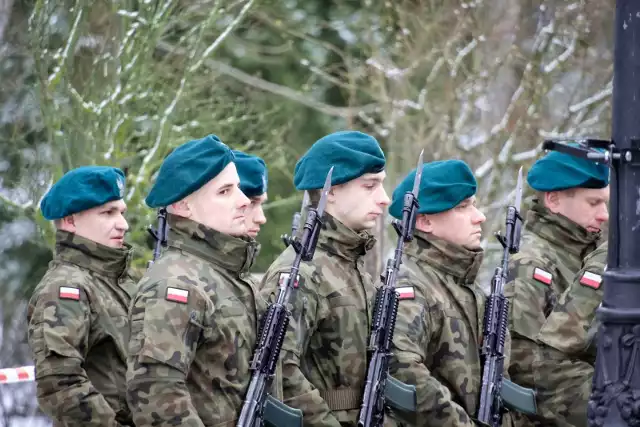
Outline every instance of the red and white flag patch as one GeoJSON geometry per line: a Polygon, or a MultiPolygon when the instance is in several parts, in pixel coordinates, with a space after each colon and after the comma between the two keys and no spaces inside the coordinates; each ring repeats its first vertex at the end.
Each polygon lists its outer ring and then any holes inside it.
{"type": "Polygon", "coordinates": [[[69,287],[61,286],[59,289],[59,298],[62,299],[80,300],[80,292],[79,288],[73,287],[69,287]]]}
{"type": "MultiPolygon", "coordinates": [[[[278,281],[278,284],[280,288],[284,288],[286,286],[288,278],[290,277],[290,273],[280,273],[278,281]]],[[[299,287],[300,275],[298,274],[295,281],[294,281],[293,285],[294,289],[299,287]]]]}
{"type": "Polygon", "coordinates": [[[166,300],[186,304],[188,301],[189,291],[187,290],[171,287],[167,287],[166,300]]]}
{"type": "Polygon", "coordinates": [[[533,275],[533,278],[538,281],[548,286],[551,284],[552,280],[552,274],[546,271],[539,268],[535,268],[533,275]]]}
{"type": "Polygon", "coordinates": [[[602,276],[594,273],[589,272],[585,272],[582,276],[580,280],[580,284],[594,289],[598,289],[600,286],[602,282],[602,276]]]}
{"type": "Polygon", "coordinates": [[[413,285],[408,287],[400,287],[395,289],[398,294],[398,299],[401,300],[410,299],[414,299],[415,297],[415,293],[413,285]]]}

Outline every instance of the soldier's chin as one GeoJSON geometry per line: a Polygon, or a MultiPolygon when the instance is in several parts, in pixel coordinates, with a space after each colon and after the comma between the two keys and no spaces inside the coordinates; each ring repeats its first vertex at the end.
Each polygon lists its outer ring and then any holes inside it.
{"type": "Polygon", "coordinates": [[[124,239],[120,238],[111,238],[107,243],[106,241],[105,245],[112,248],[122,248],[124,245],[124,239]]]}
{"type": "Polygon", "coordinates": [[[361,225],[357,231],[363,231],[370,230],[374,228],[376,224],[376,220],[374,219],[370,219],[368,220],[364,220],[361,224],[361,225]]]}
{"type": "Polygon", "coordinates": [[[468,244],[463,246],[466,247],[464,248],[471,250],[477,250],[481,248],[482,247],[480,238],[476,239],[475,239],[468,244]]]}

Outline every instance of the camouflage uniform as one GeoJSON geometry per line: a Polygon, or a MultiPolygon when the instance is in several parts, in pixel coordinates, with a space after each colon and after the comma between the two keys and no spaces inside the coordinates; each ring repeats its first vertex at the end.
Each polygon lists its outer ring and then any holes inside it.
{"type": "Polygon", "coordinates": [[[127,377],[127,397],[136,425],[143,426],[231,426],[235,424],[250,377],[248,367],[255,344],[257,325],[257,314],[255,286],[248,272],[260,248],[253,239],[233,237],[216,231],[190,220],[169,214],[168,248],[147,272],[139,284],[140,290],[133,300],[129,314],[131,329],[127,377]]]}
{"type": "Polygon", "coordinates": [[[555,422],[560,425],[587,426],[587,404],[592,387],[595,359],[595,333],[598,327],[595,317],[596,309],[602,300],[601,276],[606,263],[607,245],[604,244],[585,258],[584,266],[571,285],[560,297],[557,304],[547,318],[538,335],[537,339],[541,349],[536,360],[537,375],[536,386],[539,399],[545,402],[544,409],[548,411],[547,418],[555,417],[555,422]]]}
{"type": "MultiPolygon", "coordinates": [[[[510,301],[510,328],[512,343],[509,371],[512,380],[523,386],[537,389],[538,415],[529,420],[547,425],[556,418],[555,413],[561,413],[568,408],[548,407],[541,380],[546,362],[553,355],[549,348],[541,345],[536,341],[542,328],[557,302],[560,295],[568,289],[582,266],[584,258],[595,249],[600,233],[592,233],[565,217],[549,212],[540,202],[536,202],[528,213],[522,240],[520,252],[512,257],[510,263],[509,282],[505,288],[505,294],[510,301]]],[[[528,422],[523,418],[520,422],[525,426],[528,422]]],[[[579,395],[575,392],[574,399],[579,395]]]]}
{"type": "Polygon", "coordinates": [[[37,396],[42,411],[53,419],[55,426],[110,426],[133,425],[130,412],[125,401],[126,349],[128,338],[127,308],[135,289],[135,283],[128,273],[131,251],[129,245],[121,249],[107,247],[74,234],[59,230],[56,234],[56,246],[54,258],[41,282],[37,286],[29,303],[28,314],[29,328],[28,339],[35,361],[37,396]]]}
{"type": "Polygon", "coordinates": [[[394,355],[389,371],[397,380],[417,386],[417,418],[412,424],[426,426],[474,426],[474,418],[478,410],[482,370],[480,352],[485,295],[479,286],[474,283],[483,257],[483,250],[472,251],[416,230],[412,241],[407,244],[404,258],[396,284],[400,299],[394,337],[394,355]]]}
{"type": "MultiPolygon", "coordinates": [[[[356,233],[325,212],[323,227],[319,235],[317,247],[312,263],[301,263],[297,290],[291,298],[292,317],[281,353],[283,368],[283,402],[292,407],[302,409],[305,426],[356,426],[365,379],[367,358],[366,349],[368,341],[371,304],[375,289],[371,276],[364,269],[364,254],[375,245],[375,238],[367,232],[356,233]]],[[[268,300],[276,297],[281,275],[288,274],[296,253],[290,246],[274,262],[263,277],[262,292],[268,300]]]]}

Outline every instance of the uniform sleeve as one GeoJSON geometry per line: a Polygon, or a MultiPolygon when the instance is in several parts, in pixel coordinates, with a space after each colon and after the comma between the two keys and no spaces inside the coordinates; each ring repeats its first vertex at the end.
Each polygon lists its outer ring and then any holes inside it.
{"type": "Polygon", "coordinates": [[[548,316],[537,337],[539,342],[554,348],[567,355],[578,356],[588,348],[589,344],[588,332],[595,319],[595,311],[602,301],[603,296],[601,287],[604,264],[596,263],[586,266],[577,274],[572,284],[560,296],[556,305],[548,316]]]}
{"type": "Polygon", "coordinates": [[[67,283],[63,285],[53,284],[46,286],[34,295],[29,312],[29,322],[28,339],[35,361],[37,396],[38,403],[43,412],[62,425],[105,426],[119,426],[115,412],[90,381],[83,367],[89,348],[89,337],[92,321],[92,312],[86,293],[82,288],[67,283]]]}
{"type": "MultiPolygon", "coordinates": [[[[453,400],[451,393],[448,388],[432,375],[426,364],[429,356],[426,352],[431,336],[431,326],[441,324],[442,318],[434,318],[430,311],[423,291],[417,286],[413,286],[414,292],[414,299],[400,299],[393,341],[393,356],[390,366],[390,372],[393,377],[407,384],[415,385],[417,397],[417,418],[411,423],[420,426],[447,427],[471,427],[475,425],[471,418],[461,406],[453,400]]],[[[412,286],[410,282],[400,280],[396,287],[407,287],[412,286]]]]}
{"type": "Polygon", "coordinates": [[[527,259],[517,259],[510,266],[509,281],[505,287],[505,295],[510,303],[509,322],[512,339],[525,338],[534,341],[548,314],[554,305],[553,291],[551,285],[554,279],[553,274],[550,270],[527,259]]]}
{"type": "MultiPolygon", "coordinates": [[[[318,389],[305,377],[300,367],[300,361],[317,324],[318,298],[310,286],[304,285],[311,282],[301,274],[300,285],[297,291],[292,294],[290,300],[291,318],[282,348],[280,360],[282,364],[282,389],[283,403],[295,408],[302,409],[304,424],[316,427],[340,427],[340,424],[321,396],[318,389]]],[[[262,284],[262,293],[267,301],[273,301],[279,289],[280,271],[265,277],[262,284]]]]}
{"type": "Polygon", "coordinates": [[[186,379],[197,348],[203,334],[205,319],[211,318],[212,305],[207,297],[193,284],[180,281],[171,281],[162,283],[155,283],[145,286],[133,300],[129,313],[131,333],[127,374],[127,399],[136,425],[170,426],[185,425],[192,427],[204,425],[195,408],[186,385],[186,379]]]}
{"type": "Polygon", "coordinates": [[[546,319],[545,315],[553,308],[555,296],[551,286],[554,279],[553,272],[544,266],[529,258],[515,258],[510,265],[509,280],[505,287],[505,296],[509,302],[509,327],[511,342],[511,351],[507,368],[512,381],[524,387],[534,387],[534,380],[532,374],[532,365],[535,355],[539,348],[536,338],[546,319]]]}

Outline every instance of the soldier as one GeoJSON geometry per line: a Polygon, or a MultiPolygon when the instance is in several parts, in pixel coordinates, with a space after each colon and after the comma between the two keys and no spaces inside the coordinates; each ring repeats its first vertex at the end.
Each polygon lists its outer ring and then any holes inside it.
{"type": "Polygon", "coordinates": [[[169,230],[168,247],[141,280],[129,313],[131,329],[127,377],[127,397],[136,425],[173,426],[178,425],[201,426],[232,426],[237,418],[249,380],[248,366],[255,343],[258,310],[254,284],[248,272],[259,249],[254,239],[246,237],[245,212],[249,204],[248,198],[242,193],[232,151],[213,134],[202,139],[190,141],[176,148],[162,163],[155,183],[145,201],[152,208],[167,207],[169,230]]]}
{"type": "Polygon", "coordinates": [[[543,407],[547,412],[543,413],[546,419],[552,419],[556,425],[587,427],[587,404],[591,393],[595,362],[596,333],[599,325],[595,318],[595,312],[603,297],[602,276],[605,268],[608,246],[606,242],[584,259],[584,266],[576,276],[569,288],[562,293],[553,309],[542,326],[536,340],[540,348],[539,359],[536,359],[536,369],[539,374],[536,383],[538,398],[546,403],[543,407]]]}
{"type": "MultiPolygon", "coordinates": [[[[400,301],[394,336],[394,355],[390,367],[390,375],[403,382],[417,386],[417,414],[410,424],[424,426],[473,426],[479,403],[482,369],[480,351],[485,294],[475,282],[483,257],[481,226],[487,217],[476,207],[476,180],[468,165],[459,159],[427,163],[423,167],[418,199],[419,207],[413,240],[406,245],[404,258],[396,283],[400,301]]],[[[404,193],[411,190],[416,172],[415,168],[394,191],[389,212],[394,217],[401,219],[404,193]]]]}
{"type": "MultiPolygon", "coordinates": [[[[302,409],[305,426],[356,426],[365,381],[367,356],[366,351],[373,295],[375,291],[372,278],[364,269],[364,255],[374,247],[375,239],[370,232],[390,201],[383,187],[385,157],[376,139],[364,133],[353,131],[341,131],[326,136],[317,141],[295,165],[294,182],[298,190],[309,190],[312,205],[318,205],[320,191],[330,167],[334,167],[324,218],[313,261],[309,263],[301,262],[299,275],[294,283],[297,290],[292,296],[292,318],[282,349],[281,358],[283,369],[283,402],[292,407],[302,409]]],[[[295,255],[294,250],[290,245],[270,267],[263,278],[262,284],[264,296],[273,300],[288,274],[295,255]]]]}
{"type": "MultiPolygon", "coordinates": [[[[582,266],[584,258],[596,248],[603,224],[608,220],[609,180],[607,166],[554,151],[539,159],[528,173],[528,184],[539,193],[526,218],[520,252],[512,257],[510,263],[509,282],[505,288],[505,295],[510,301],[510,327],[512,342],[511,362],[509,372],[513,381],[525,387],[537,388],[540,380],[540,364],[546,357],[545,349],[536,341],[542,327],[560,295],[567,289],[582,266]]],[[[537,398],[538,414],[528,420],[548,424],[553,422],[551,412],[562,409],[549,407],[543,392],[537,398]]]]}
{"type": "Polygon", "coordinates": [[[123,200],[125,177],[120,169],[103,166],[86,166],[69,171],[50,189],[41,202],[40,209],[45,219],[54,221],[56,232],[55,254],[46,273],[36,288],[30,300],[27,317],[29,322],[28,341],[35,360],[37,399],[42,411],[54,420],[54,426],[133,426],[131,415],[125,400],[126,348],[128,337],[127,309],[135,290],[135,282],[130,275],[131,246],[123,241],[128,225],[124,215],[127,206],[123,200]]]}
{"type": "Polygon", "coordinates": [[[240,180],[240,190],[250,199],[250,204],[246,210],[246,221],[247,235],[256,239],[262,225],[266,223],[266,218],[264,214],[263,205],[267,200],[267,170],[265,162],[258,156],[247,154],[241,151],[233,150],[236,166],[240,180]]]}

